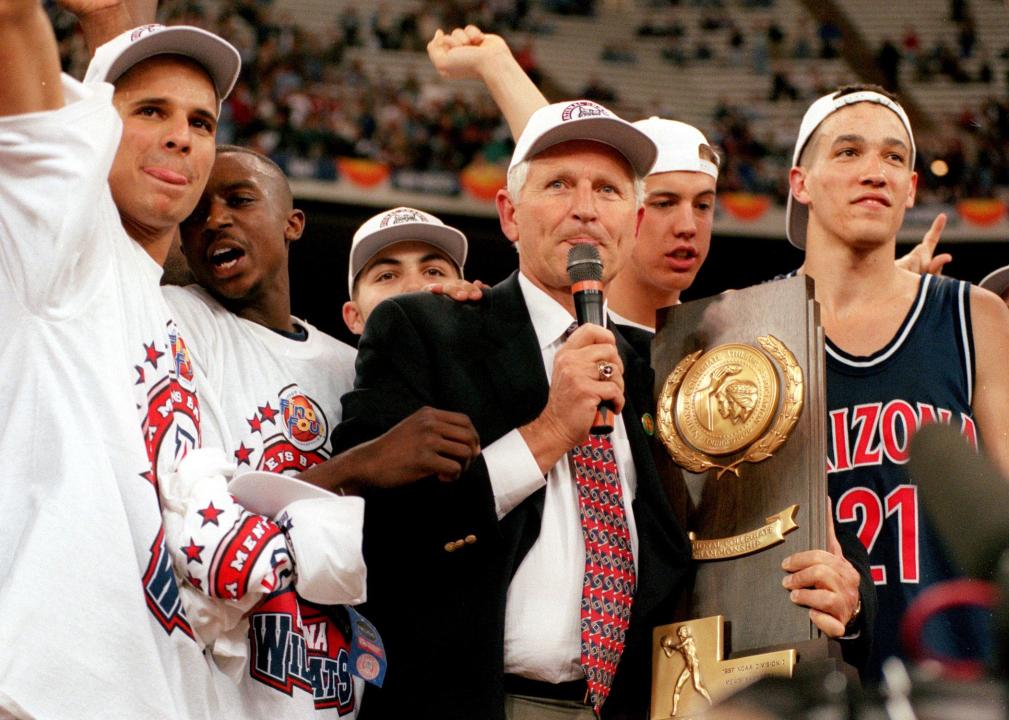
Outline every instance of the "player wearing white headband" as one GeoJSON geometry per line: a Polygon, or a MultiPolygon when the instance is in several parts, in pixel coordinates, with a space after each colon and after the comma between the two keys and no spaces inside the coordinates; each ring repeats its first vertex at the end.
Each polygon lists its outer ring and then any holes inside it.
{"type": "Polygon", "coordinates": [[[655,142],[659,149],[658,159],[645,184],[645,203],[636,240],[627,248],[624,267],[612,284],[609,296],[610,313],[615,322],[654,332],[655,310],[679,303],[679,294],[691,286],[708,253],[712,235],[716,188],[720,159],[699,129],[681,122],[653,117],[634,123],[655,142]]]}
{"type": "MultiPolygon", "coordinates": [[[[807,252],[802,271],[814,278],[827,340],[828,479],[836,519],[856,529],[869,552],[879,603],[872,671],[889,655],[900,654],[898,627],[906,607],[927,587],[955,575],[932,533],[904,467],[910,435],[927,422],[953,422],[973,444],[980,445],[1003,470],[1009,469],[1009,420],[1003,410],[1009,397],[1009,377],[1000,366],[1009,354],[1009,311],[994,294],[962,282],[906,271],[895,264],[896,236],[907,208],[913,206],[918,177],[914,170],[915,145],[910,122],[895,98],[876,86],[850,86],[814,101],[802,121],[790,175],[791,193],[787,213],[789,241],[807,252]]],[[[937,653],[968,658],[982,654],[986,629],[946,615],[932,622],[925,642],[937,653]]]]}

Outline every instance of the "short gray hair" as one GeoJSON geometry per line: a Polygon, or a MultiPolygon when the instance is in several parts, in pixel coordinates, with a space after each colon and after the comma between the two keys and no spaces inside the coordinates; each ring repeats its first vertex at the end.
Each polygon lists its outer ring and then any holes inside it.
{"type": "MultiPolygon", "coordinates": [[[[510,168],[507,174],[507,189],[513,204],[517,204],[522,190],[526,182],[531,161],[527,159],[520,162],[510,168]]],[[[635,176],[633,182],[633,191],[636,211],[643,206],[645,194],[645,182],[643,178],[635,176]]]]}

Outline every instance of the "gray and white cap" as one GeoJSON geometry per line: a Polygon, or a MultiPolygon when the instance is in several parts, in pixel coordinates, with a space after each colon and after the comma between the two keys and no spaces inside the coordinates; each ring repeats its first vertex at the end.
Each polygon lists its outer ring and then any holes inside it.
{"type": "MultiPolygon", "coordinates": [[[[817,99],[805,113],[800,128],[793,156],[793,166],[797,166],[803,151],[810,138],[822,122],[833,113],[848,106],[862,102],[872,102],[883,106],[894,112],[901,121],[911,142],[910,166],[914,167],[916,148],[910,122],[903,108],[895,101],[875,91],[865,90],[838,96],[837,91],[817,99]]],[[[808,220],[808,207],[794,199],[790,193],[787,201],[786,212],[786,232],[789,240],[793,246],[804,250],[806,246],[806,235],[808,220]]]]}
{"type": "Polygon", "coordinates": [[[85,83],[105,82],[114,83],[131,68],[141,62],[157,55],[179,55],[190,58],[200,64],[208,73],[215,87],[220,102],[230,94],[238,78],[241,67],[241,59],[239,53],[229,42],[210,32],[193,26],[164,26],[157,23],[134,28],[124,32],[100,46],[96,51],[87,69],[84,79],[85,83]]]}
{"type": "Polygon", "coordinates": [[[350,254],[348,277],[348,291],[353,294],[354,280],[372,258],[384,248],[399,242],[418,241],[432,245],[444,251],[457,266],[461,274],[467,255],[468,245],[466,236],[456,228],[446,225],[434,215],[410,207],[399,207],[384,211],[368,219],[354,234],[350,254]]]}
{"type": "Polygon", "coordinates": [[[590,140],[611,146],[625,157],[638,177],[644,178],[651,172],[657,155],[655,144],[644,132],[598,103],[588,100],[571,100],[540,107],[530,118],[517,141],[509,169],[560,143],[576,140],[590,140]]]}

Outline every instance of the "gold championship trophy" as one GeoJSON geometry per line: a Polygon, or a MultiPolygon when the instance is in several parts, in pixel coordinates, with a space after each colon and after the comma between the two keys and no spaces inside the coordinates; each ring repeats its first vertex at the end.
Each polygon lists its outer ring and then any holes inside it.
{"type": "Polygon", "coordinates": [[[823,371],[823,336],[810,278],[796,277],[660,310],[657,333],[652,344],[652,365],[656,374],[656,430],[666,450],[657,459],[676,512],[689,530],[697,578],[682,617],[693,618],[654,629],[651,720],[699,715],[720,698],[766,674],[792,675],[796,668],[830,660],[832,649],[809,619],[807,610],[792,603],[782,585],[782,560],[792,553],[826,546],[826,489],[823,371]]]}

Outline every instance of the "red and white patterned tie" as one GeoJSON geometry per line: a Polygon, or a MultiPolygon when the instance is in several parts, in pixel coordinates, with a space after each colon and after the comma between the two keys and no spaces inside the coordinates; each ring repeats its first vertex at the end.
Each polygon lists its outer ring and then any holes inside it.
{"type": "Polygon", "coordinates": [[[570,454],[574,465],[586,559],[581,608],[581,662],[586,677],[591,703],[597,714],[608,696],[624,646],[636,581],[630,535],[624,508],[620,480],[609,435],[591,436],[586,443],[572,449],[570,454]]]}

